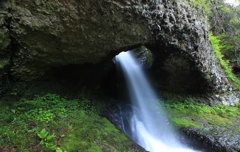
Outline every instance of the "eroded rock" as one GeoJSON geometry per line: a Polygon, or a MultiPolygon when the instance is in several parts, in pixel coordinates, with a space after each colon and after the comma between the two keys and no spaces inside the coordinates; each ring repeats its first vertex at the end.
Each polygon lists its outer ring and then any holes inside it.
{"type": "Polygon", "coordinates": [[[181,128],[180,131],[181,134],[185,140],[188,144],[193,145],[204,152],[239,152],[240,148],[239,143],[240,134],[235,132],[230,129],[226,127],[210,127],[205,126],[205,128],[200,130],[199,129],[189,128],[181,128]]]}
{"type": "MultiPolygon", "coordinates": [[[[177,67],[182,67],[185,71],[189,71],[187,66],[184,62],[185,58],[193,64],[191,68],[200,73],[199,77],[206,82],[204,86],[214,99],[216,94],[221,94],[222,100],[216,100],[216,103],[233,104],[238,102],[238,98],[235,94],[229,95],[233,88],[226,77],[217,60],[210,45],[208,37],[208,25],[200,20],[201,16],[192,8],[180,2],[160,0],[156,1],[122,0],[98,0],[100,1],[86,0],[79,1],[75,0],[68,1],[60,0],[38,0],[36,1],[24,0],[22,1],[3,1],[5,13],[1,13],[2,17],[0,23],[4,30],[0,34],[1,48],[7,55],[1,61],[4,65],[9,63],[9,55],[11,59],[11,65],[10,70],[11,76],[20,80],[31,80],[36,78],[40,78],[53,68],[71,65],[82,65],[86,63],[97,64],[103,61],[110,60],[119,52],[137,47],[143,45],[149,46],[152,50],[155,56],[156,60],[153,64],[158,64],[159,55],[166,53],[171,54],[179,53],[179,59],[175,58],[174,63],[179,64],[178,60],[184,61],[177,67]],[[11,46],[11,53],[6,47],[10,44],[9,34],[11,38],[11,46]],[[230,102],[230,96],[236,100],[230,102]],[[4,21],[9,21],[6,27],[4,21]]],[[[187,74],[182,72],[183,76],[179,74],[180,80],[187,74]]],[[[188,86],[194,87],[194,83],[191,81],[188,86]]],[[[175,79],[175,75],[170,75],[171,80],[175,79]]],[[[171,74],[171,68],[166,70],[171,74]]],[[[181,81],[180,86],[185,85],[181,81]]]]}
{"type": "Polygon", "coordinates": [[[10,55],[11,57],[10,45],[11,41],[9,31],[9,16],[5,1],[1,1],[3,2],[0,2],[0,39],[0,87],[0,96],[5,89],[5,85],[3,85],[7,82],[4,82],[5,77],[7,77],[8,69],[8,67],[10,63],[10,55]]]}
{"type": "Polygon", "coordinates": [[[56,0],[52,1],[43,0],[33,2],[29,0],[25,0],[20,3],[16,2],[15,6],[13,6],[11,28],[12,34],[13,36],[19,44],[19,49],[13,61],[12,73],[21,79],[25,79],[30,76],[35,77],[44,74],[48,68],[72,64],[98,63],[104,59],[114,50],[120,50],[126,47],[147,43],[153,39],[150,30],[147,25],[146,21],[142,20],[134,14],[130,12],[126,2],[119,3],[105,0],[97,1],[88,1],[90,0],[78,1],[74,0],[69,2],[56,0]]]}
{"type": "Polygon", "coordinates": [[[154,58],[152,52],[147,48],[144,46],[142,46],[133,50],[132,51],[135,56],[136,56],[137,60],[142,67],[145,68],[151,68],[153,63],[154,58]]]}

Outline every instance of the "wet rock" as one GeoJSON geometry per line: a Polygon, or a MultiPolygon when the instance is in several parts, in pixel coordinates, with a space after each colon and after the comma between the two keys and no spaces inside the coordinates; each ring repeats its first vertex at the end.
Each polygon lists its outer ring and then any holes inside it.
{"type": "Polygon", "coordinates": [[[205,135],[201,133],[194,129],[188,128],[181,128],[180,131],[180,133],[182,137],[186,143],[186,144],[191,145],[196,148],[204,152],[226,152],[226,149],[217,142],[212,138],[209,138],[205,135]]]}
{"type": "MultiPolygon", "coordinates": [[[[118,105],[118,101],[111,99],[110,99],[112,104],[110,104],[103,110],[101,114],[105,117],[112,123],[120,130],[123,132],[125,132],[124,128],[122,126],[122,120],[121,111],[120,107],[123,105],[118,105]]],[[[145,149],[136,143],[129,137],[129,139],[133,141],[132,147],[132,151],[135,152],[148,152],[145,149]]]]}
{"type": "Polygon", "coordinates": [[[187,144],[191,145],[195,147],[204,152],[239,152],[240,150],[240,141],[239,143],[240,134],[239,132],[235,132],[233,131],[229,128],[225,127],[221,127],[205,126],[204,129],[184,128],[180,128],[180,133],[183,137],[187,144]]]}

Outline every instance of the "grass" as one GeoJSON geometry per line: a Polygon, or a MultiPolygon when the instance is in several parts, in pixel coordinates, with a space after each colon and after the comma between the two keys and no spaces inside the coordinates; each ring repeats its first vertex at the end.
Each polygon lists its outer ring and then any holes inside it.
{"type": "Polygon", "coordinates": [[[203,128],[206,124],[209,124],[215,126],[234,126],[240,124],[240,110],[238,106],[231,106],[217,105],[213,107],[209,106],[209,105],[197,103],[189,99],[190,100],[178,101],[169,100],[165,101],[164,105],[168,113],[171,120],[176,128],[187,127],[199,128],[199,129],[203,128]]]}
{"type": "Polygon", "coordinates": [[[53,94],[48,94],[41,97],[37,97],[31,100],[24,99],[24,100],[8,103],[1,101],[0,110],[0,151],[22,151],[26,152],[39,151],[55,151],[59,152],[70,151],[98,152],[105,151],[122,151],[120,152],[131,151],[130,146],[131,148],[132,143],[124,134],[117,129],[106,119],[99,116],[93,101],[90,101],[86,99],[78,100],[68,100],[57,95],[53,94]]]}
{"type": "MultiPolygon", "coordinates": [[[[53,151],[60,152],[76,151],[93,152],[111,152],[120,151],[118,152],[134,151],[131,148],[133,143],[121,132],[117,129],[106,119],[98,115],[98,111],[96,107],[96,102],[85,99],[77,100],[68,100],[57,95],[53,94],[49,94],[40,97],[38,96],[31,100],[24,99],[20,101],[5,102],[3,101],[0,102],[0,151],[22,151],[26,152],[39,151],[44,151],[49,152],[53,151]]],[[[178,128],[184,127],[203,128],[206,124],[210,124],[214,126],[236,126],[236,131],[240,132],[239,124],[240,118],[240,114],[239,105],[234,107],[219,105],[212,107],[204,104],[200,104],[191,100],[177,101],[170,100],[165,101],[164,105],[174,126],[178,128]]]]}

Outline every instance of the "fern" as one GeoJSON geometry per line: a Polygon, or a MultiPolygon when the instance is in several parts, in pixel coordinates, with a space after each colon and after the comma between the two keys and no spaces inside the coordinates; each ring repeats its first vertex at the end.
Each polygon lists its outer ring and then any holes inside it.
{"type": "Polygon", "coordinates": [[[219,37],[218,36],[214,36],[211,32],[209,35],[209,36],[211,44],[211,45],[218,60],[221,66],[225,72],[226,76],[233,82],[238,89],[240,88],[240,80],[234,75],[232,71],[232,67],[229,64],[229,60],[224,60],[223,57],[224,57],[221,51],[222,48],[230,47],[229,46],[221,45],[221,41],[219,37]]]}

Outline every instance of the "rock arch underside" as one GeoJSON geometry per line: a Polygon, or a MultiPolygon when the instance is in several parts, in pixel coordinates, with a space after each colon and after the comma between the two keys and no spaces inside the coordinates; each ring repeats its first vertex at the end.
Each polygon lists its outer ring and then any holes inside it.
{"type": "MultiPolygon", "coordinates": [[[[12,1],[0,1],[0,66],[1,86],[7,85],[7,80],[11,79],[15,81],[30,81],[53,76],[54,75],[59,78],[64,77],[66,72],[72,81],[74,76],[83,77],[90,79],[89,81],[99,79],[99,81],[114,81],[113,76],[107,76],[114,72],[112,58],[121,51],[137,48],[141,46],[145,46],[152,51],[154,58],[153,65],[151,69],[156,81],[156,86],[166,94],[181,94],[190,95],[210,104],[220,103],[231,105],[239,101],[237,95],[234,91],[234,88],[226,77],[218,62],[210,45],[208,37],[208,26],[200,20],[201,16],[193,9],[186,5],[175,1],[159,0],[90,0],[48,0],[34,1],[30,0],[12,1]],[[113,80],[109,80],[103,79],[109,77],[113,80]]],[[[112,88],[110,83],[100,82],[106,86],[112,88]]]]}

